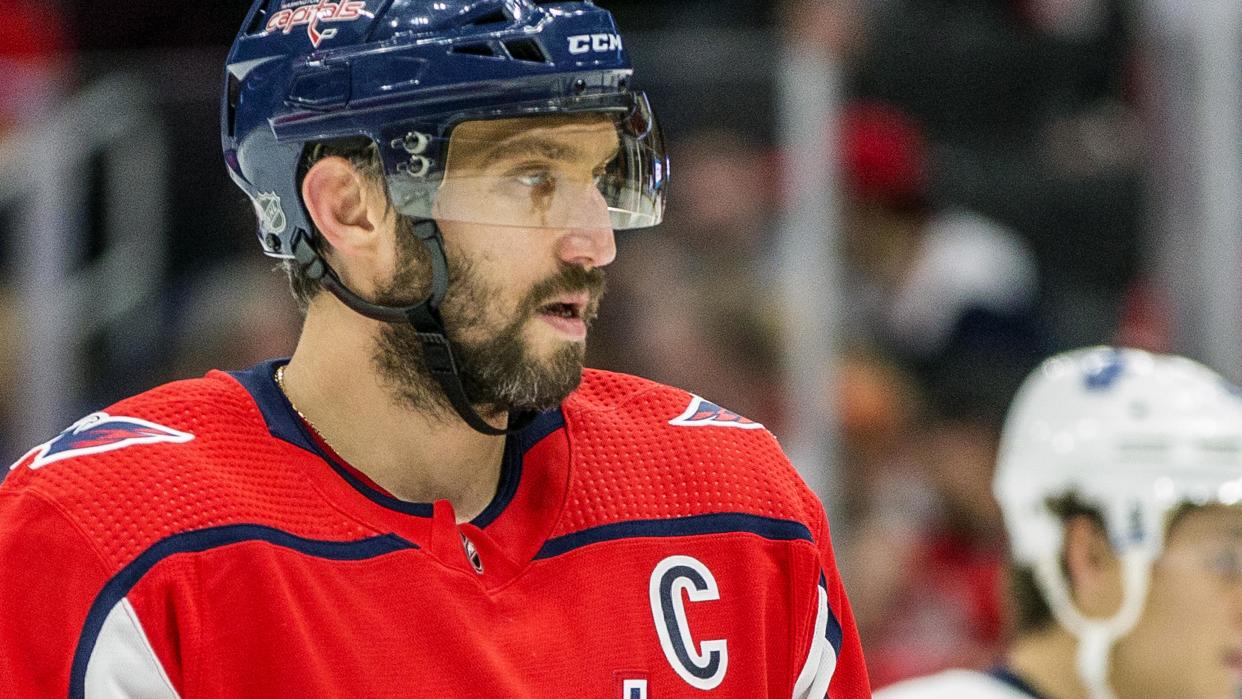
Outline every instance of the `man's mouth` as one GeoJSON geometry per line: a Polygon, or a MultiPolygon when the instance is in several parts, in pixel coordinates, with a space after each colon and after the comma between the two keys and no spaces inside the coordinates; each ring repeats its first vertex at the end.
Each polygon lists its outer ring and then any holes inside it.
{"type": "Polygon", "coordinates": [[[540,307],[538,311],[538,316],[571,341],[580,342],[585,340],[587,335],[587,327],[592,314],[590,306],[591,299],[589,293],[584,292],[573,294],[567,294],[556,298],[540,307]]]}
{"type": "Polygon", "coordinates": [[[579,293],[560,297],[540,307],[539,312],[543,314],[566,319],[577,320],[585,319],[590,299],[587,293],[579,293]]]}

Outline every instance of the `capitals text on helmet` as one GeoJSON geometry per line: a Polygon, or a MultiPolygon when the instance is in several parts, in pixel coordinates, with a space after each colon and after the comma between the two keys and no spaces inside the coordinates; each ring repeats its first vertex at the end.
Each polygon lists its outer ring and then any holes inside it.
{"type": "Polygon", "coordinates": [[[277,30],[287,35],[296,27],[306,26],[308,35],[316,49],[323,40],[333,38],[338,30],[334,28],[319,30],[320,23],[333,22],[350,22],[373,15],[366,11],[366,0],[342,0],[338,3],[327,0],[318,0],[317,4],[313,2],[294,7],[291,2],[271,17],[266,26],[268,34],[277,30]]]}

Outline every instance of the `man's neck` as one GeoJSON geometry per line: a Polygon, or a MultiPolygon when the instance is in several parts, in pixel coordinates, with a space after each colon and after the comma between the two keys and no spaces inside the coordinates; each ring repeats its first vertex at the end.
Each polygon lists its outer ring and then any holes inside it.
{"type": "Polygon", "coordinates": [[[1008,668],[1048,699],[1088,699],[1088,694],[1081,683],[1077,670],[1077,639],[1058,625],[1052,628],[1019,636],[1008,654],[1008,668]]]}
{"type": "Polygon", "coordinates": [[[308,315],[298,347],[284,374],[284,389],[291,402],[323,440],[347,462],[396,497],[412,502],[451,501],[459,521],[469,521],[481,513],[494,497],[500,475],[505,439],[480,434],[454,416],[429,415],[404,404],[378,373],[372,360],[377,323],[347,310],[332,299],[319,298],[308,315]]]}

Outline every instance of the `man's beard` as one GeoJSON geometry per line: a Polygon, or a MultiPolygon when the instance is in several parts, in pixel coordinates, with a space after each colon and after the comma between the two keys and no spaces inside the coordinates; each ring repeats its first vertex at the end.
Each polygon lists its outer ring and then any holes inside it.
{"type": "MultiPolygon", "coordinates": [[[[564,266],[558,274],[539,283],[526,294],[507,324],[493,331],[495,312],[489,313],[490,305],[503,296],[498,285],[488,283],[470,261],[448,252],[449,285],[441,311],[467,399],[485,415],[522,411],[547,411],[557,406],[580,385],[585,358],[585,343],[566,343],[545,357],[535,356],[524,337],[524,329],[542,307],[562,293],[588,291],[592,300],[583,317],[589,328],[605,288],[604,273],[598,269],[588,270],[575,266],[564,266]]],[[[388,323],[381,328],[372,362],[398,399],[413,409],[442,420],[458,419],[442,388],[425,367],[422,344],[413,325],[388,323]]],[[[430,277],[427,251],[417,242],[404,221],[398,230],[399,270],[391,282],[378,288],[376,302],[388,306],[407,306],[422,300],[428,290],[430,277]]]]}

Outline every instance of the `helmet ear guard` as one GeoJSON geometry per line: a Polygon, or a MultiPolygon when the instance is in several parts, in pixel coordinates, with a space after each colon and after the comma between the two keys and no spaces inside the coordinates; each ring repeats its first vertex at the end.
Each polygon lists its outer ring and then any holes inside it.
{"type": "Polygon", "coordinates": [[[1071,352],[1049,359],[1030,376],[1015,398],[1003,431],[994,488],[1006,520],[1014,562],[1033,569],[1036,581],[1057,622],[1079,638],[1078,671],[1093,699],[1112,699],[1108,681],[1109,656],[1114,643],[1133,629],[1145,607],[1153,564],[1163,552],[1171,512],[1182,503],[1237,505],[1242,498],[1242,393],[1211,370],[1189,359],[1102,347],[1071,352]],[[1068,495],[1099,510],[1108,538],[1122,562],[1123,604],[1110,619],[1088,619],[1075,607],[1062,567],[1064,528],[1060,515],[1052,510],[1052,500],[1068,495]]]}
{"type": "Polygon", "coordinates": [[[1150,585],[1151,573],[1156,557],[1147,548],[1135,548],[1121,553],[1123,599],[1121,606],[1115,615],[1107,619],[1094,619],[1083,616],[1074,604],[1059,559],[1044,558],[1037,562],[1035,569],[1036,579],[1057,621],[1079,639],[1076,668],[1092,699],[1113,699],[1114,695],[1109,684],[1110,654],[1115,643],[1131,631],[1138,622],[1143,612],[1150,585]]]}
{"type": "Polygon", "coordinates": [[[1083,615],[1074,602],[1062,563],[1064,527],[1058,523],[1058,534],[1062,542],[1056,553],[1045,553],[1035,560],[1033,570],[1036,582],[1056,621],[1079,639],[1076,668],[1092,699],[1113,699],[1114,695],[1109,684],[1110,654],[1115,643],[1131,631],[1141,618],[1149,592],[1152,569],[1163,547],[1164,525],[1163,508],[1150,508],[1120,513],[1115,509],[1104,514],[1105,527],[1109,532],[1118,531],[1118,515],[1122,519],[1120,527],[1144,531],[1143,537],[1119,545],[1114,536],[1109,538],[1120,558],[1122,574],[1122,602],[1117,612],[1109,618],[1091,618],[1083,615]],[[1142,524],[1135,522],[1136,517],[1143,518],[1142,524]]]}

